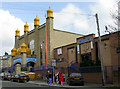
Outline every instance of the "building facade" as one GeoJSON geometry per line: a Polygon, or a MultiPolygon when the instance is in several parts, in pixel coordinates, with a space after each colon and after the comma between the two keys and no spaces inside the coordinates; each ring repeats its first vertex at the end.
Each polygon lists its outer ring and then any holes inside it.
{"type": "Polygon", "coordinates": [[[49,6],[49,10],[48,8],[47,13],[46,23],[40,25],[39,20],[40,20],[36,15],[36,18],[34,20],[34,29],[30,31],[29,30],[29,26],[26,21],[26,24],[24,26],[24,35],[20,36],[20,30],[17,29],[16,31],[15,38],[15,45],[13,49],[11,51],[11,59],[12,61],[10,65],[13,65],[16,73],[21,73],[21,68],[24,67],[28,67],[29,65],[29,72],[31,67],[32,68],[36,69],[33,71],[43,70],[40,68],[46,67],[46,69],[50,67],[51,65],[51,60],[54,59],[54,48],[61,46],[62,46],[76,42],[76,38],[83,36],[84,35],[72,33],[71,32],[61,31],[53,28],[53,19],[54,19],[53,15],[53,11],[52,11],[49,6]]]}
{"type": "MultiPolygon", "coordinates": [[[[55,57],[57,62],[56,67],[56,71],[61,71],[66,74],[73,72],[81,72],[83,75],[85,79],[85,81],[90,82],[96,82],[101,83],[102,78],[101,69],[100,51],[99,44],[99,38],[94,36],[96,35],[94,34],[90,34],[85,36],[84,36],[76,39],[76,43],[71,44],[64,46],[59,47],[54,49],[54,59],[55,57]],[[64,71],[65,68],[68,71],[64,71]],[[97,80],[96,78],[99,76],[99,77],[97,80]]],[[[119,61],[120,55],[120,49],[119,51],[120,43],[120,35],[119,37],[120,32],[118,31],[113,33],[101,36],[102,49],[103,61],[104,71],[105,75],[106,83],[120,82],[119,73],[120,59],[119,61]]]]}

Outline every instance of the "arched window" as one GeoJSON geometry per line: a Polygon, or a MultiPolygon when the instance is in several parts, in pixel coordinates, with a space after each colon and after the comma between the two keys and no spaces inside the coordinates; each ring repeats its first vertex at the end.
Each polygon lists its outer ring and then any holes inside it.
{"type": "Polygon", "coordinates": [[[34,40],[31,40],[30,43],[31,55],[34,51],[34,40]]]}

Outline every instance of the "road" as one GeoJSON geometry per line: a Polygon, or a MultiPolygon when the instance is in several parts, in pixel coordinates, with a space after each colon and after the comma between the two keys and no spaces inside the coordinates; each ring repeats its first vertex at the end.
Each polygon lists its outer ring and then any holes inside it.
{"type": "Polygon", "coordinates": [[[26,83],[20,83],[8,81],[2,81],[2,83],[0,81],[0,87],[2,85],[2,88],[0,89],[106,89],[104,88],[96,88],[90,87],[92,88],[84,86],[76,87],[70,87],[72,86],[68,87],[61,87],[47,86],[38,85],[26,83]]]}

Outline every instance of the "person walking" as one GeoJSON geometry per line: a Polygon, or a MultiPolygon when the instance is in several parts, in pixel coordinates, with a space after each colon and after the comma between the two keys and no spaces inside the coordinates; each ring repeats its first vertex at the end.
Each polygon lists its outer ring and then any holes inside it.
{"type": "Polygon", "coordinates": [[[52,73],[49,73],[49,83],[51,86],[52,82],[52,73]]]}
{"type": "Polygon", "coordinates": [[[48,70],[46,75],[47,81],[48,84],[49,82],[49,72],[48,70]]]}
{"type": "Polygon", "coordinates": [[[60,80],[59,80],[62,86],[63,84],[63,79],[64,75],[60,72],[59,77],[60,75],[60,80]]]}

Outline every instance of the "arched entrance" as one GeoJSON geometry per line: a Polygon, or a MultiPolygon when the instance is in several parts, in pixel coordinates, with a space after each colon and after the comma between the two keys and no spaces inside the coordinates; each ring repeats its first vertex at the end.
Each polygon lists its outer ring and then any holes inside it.
{"type": "Polygon", "coordinates": [[[28,69],[31,73],[32,72],[35,65],[35,62],[31,61],[30,61],[28,62],[27,63],[28,69]]]}

